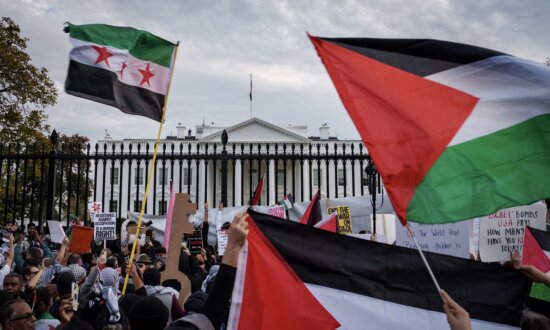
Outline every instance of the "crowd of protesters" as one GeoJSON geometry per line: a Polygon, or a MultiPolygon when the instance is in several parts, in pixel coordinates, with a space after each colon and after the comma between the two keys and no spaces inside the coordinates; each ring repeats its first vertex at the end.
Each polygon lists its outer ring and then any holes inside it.
{"type": "MultiPolygon", "coordinates": [[[[88,254],[71,253],[67,236],[60,245],[52,242],[49,235],[41,236],[36,224],[30,223],[25,228],[13,222],[7,223],[0,233],[0,329],[130,329],[134,330],[175,329],[226,329],[239,252],[248,237],[248,214],[236,215],[229,227],[227,244],[223,257],[217,256],[215,247],[208,244],[208,215],[204,213],[203,222],[196,224],[196,229],[201,231],[204,247],[199,254],[191,254],[186,244],[182,242],[178,269],[189,278],[191,290],[189,297],[180,297],[182,283],[176,279],[161,280],[161,272],[165,269],[167,261],[167,251],[157,239],[153,230],[147,227],[141,235],[136,235],[137,223],[128,220],[123,223],[120,237],[107,245],[91,246],[88,254]],[[130,261],[132,245],[137,240],[135,257],[130,261]],[[125,294],[121,294],[127,272],[129,277],[125,294]]],[[[445,302],[443,307],[451,329],[471,329],[469,314],[442,290],[441,295],[445,302]]],[[[540,282],[550,286],[550,277],[531,266],[522,266],[517,255],[511,258],[514,266],[535,282],[540,282]]],[[[550,324],[544,316],[529,312],[525,314],[523,329],[544,328],[550,324]]],[[[72,228],[68,228],[68,237],[72,228]]]]}
{"type": "Polygon", "coordinates": [[[65,238],[61,244],[52,243],[48,235],[41,236],[35,223],[30,223],[25,228],[15,223],[7,223],[0,233],[1,239],[0,268],[0,324],[2,329],[149,329],[224,329],[229,315],[230,298],[232,294],[239,252],[248,235],[247,213],[236,215],[228,231],[228,240],[223,257],[217,256],[214,248],[208,244],[208,216],[198,227],[204,234],[204,247],[200,254],[191,254],[183,241],[178,265],[179,270],[187,276],[191,284],[191,294],[183,300],[180,294],[182,283],[176,279],[161,280],[161,273],[166,266],[166,250],[156,238],[153,230],[147,229],[140,235],[135,235],[136,222],[126,221],[123,225],[125,230],[116,241],[109,241],[108,246],[93,243],[89,253],[80,254],[69,251],[69,238],[65,238]],[[130,254],[134,240],[138,240],[134,258],[130,262],[130,254]],[[125,294],[121,295],[127,271],[129,278],[125,294]]]}

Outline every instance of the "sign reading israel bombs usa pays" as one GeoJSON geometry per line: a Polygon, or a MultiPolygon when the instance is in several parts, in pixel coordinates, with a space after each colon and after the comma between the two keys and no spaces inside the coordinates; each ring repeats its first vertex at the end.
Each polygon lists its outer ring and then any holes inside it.
{"type": "Polygon", "coordinates": [[[546,205],[542,203],[535,203],[535,204],[504,209],[484,217],[480,217],[479,238],[479,253],[482,262],[502,262],[509,261],[511,252],[517,251],[521,256],[522,252],[525,227],[529,226],[545,231],[546,212],[547,214],[546,205]]]}

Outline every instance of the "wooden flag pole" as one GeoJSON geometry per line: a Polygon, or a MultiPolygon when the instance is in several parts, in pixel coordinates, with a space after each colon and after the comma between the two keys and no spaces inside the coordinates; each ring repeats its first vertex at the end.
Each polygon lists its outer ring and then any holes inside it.
{"type": "Polygon", "coordinates": [[[444,305],[446,302],[441,293],[441,289],[439,284],[437,280],[422,251],[417,240],[408,223],[407,222],[406,228],[409,234],[413,239],[417,248],[418,251],[424,263],[438,292],[438,293],[443,301],[444,305]]]}
{"type": "MultiPolygon", "coordinates": [[[[148,177],[145,190],[145,193],[141,207],[140,214],[138,222],[135,236],[136,238],[133,243],[129,261],[129,265],[133,264],[133,260],[135,253],[137,244],[139,240],[140,229],[141,227],[149,190],[151,181],[153,177],[155,166],[162,128],[164,123],[167,106],[168,102],[168,98],[170,90],[179,46],[179,41],[178,41],[175,48],[172,66],[172,71],[170,75],[170,78],[166,93],[165,102],[162,113],[159,127],[155,144],[154,152],[151,165],[149,170],[148,177]]],[[[126,291],[130,272],[127,271],[124,282],[122,291],[122,295],[124,295],[126,291]]]]}

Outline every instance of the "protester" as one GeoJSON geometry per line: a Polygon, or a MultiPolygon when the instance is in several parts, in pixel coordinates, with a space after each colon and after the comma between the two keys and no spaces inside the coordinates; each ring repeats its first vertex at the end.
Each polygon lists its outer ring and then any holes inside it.
{"type": "Polygon", "coordinates": [[[441,290],[441,295],[445,302],[443,306],[444,311],[447,315],[447,320],[450,326],[451,330],[471,330],[471,323],[469,315],[467,311],[465,310],[457,303],[443,290],[441,290]]]}

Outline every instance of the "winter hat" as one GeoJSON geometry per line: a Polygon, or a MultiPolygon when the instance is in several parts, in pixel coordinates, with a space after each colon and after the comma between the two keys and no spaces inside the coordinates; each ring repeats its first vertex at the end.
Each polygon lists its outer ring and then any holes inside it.
{"type": "Polygon", "coordinates": [[[205,304],[208,297],[208,294],[205,293],[201,291],[196,291],[192,294],[191,294],[184,304],[184,309],[186,313],[199,313],[202,309],[205,304]]]}
{"type": "Polygon", "coordinates": [[[68,265],[68,266],[71,270],[74,276],[76,282],[80,282],[82,280],[86,277],[86,270],[82,267],[76,264],[70,264],[72,265],[68,265]]]}
{"type": "Polygon", "coordinates": [[[169,318],[169,312],[166,306],[157,298],[153,296],[146,296],[139,300],[130,310],[129,316],[130,326],[132,330],[146,330],[165,329],[169,318]]]}

